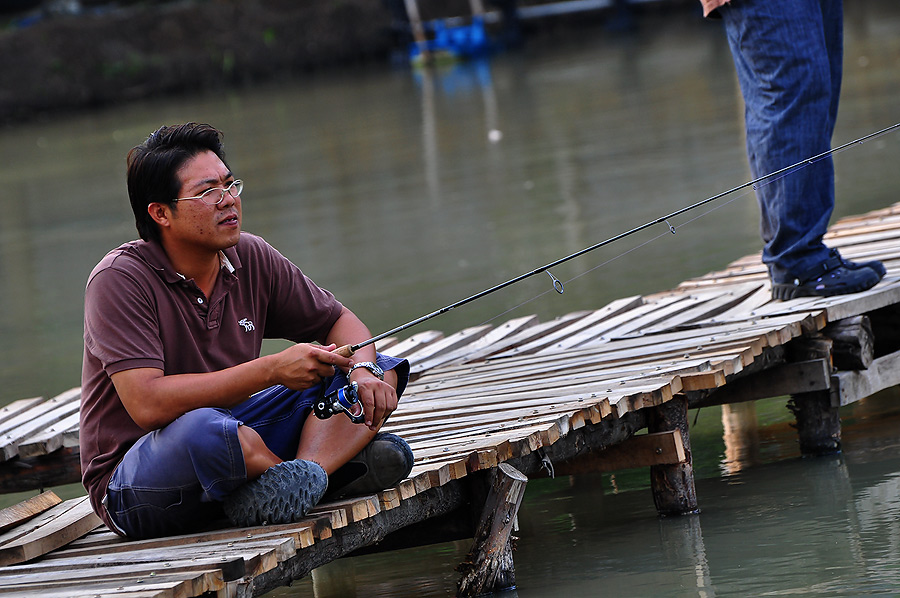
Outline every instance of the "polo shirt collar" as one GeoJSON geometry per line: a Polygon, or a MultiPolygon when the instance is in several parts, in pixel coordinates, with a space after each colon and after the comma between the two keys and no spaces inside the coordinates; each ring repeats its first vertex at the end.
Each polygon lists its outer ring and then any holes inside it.
{"type": "MultiPolygon", "coordinates": [[[[176,271],[161,244],[153,241],[137,241],[134,246],[140,255],[166,282],[175,283],[185,279],[185,277],[176,271]]],[[[219,252],[220,266],[233,276],[242,266],[235,247],[231,247],[219,252]]]]}

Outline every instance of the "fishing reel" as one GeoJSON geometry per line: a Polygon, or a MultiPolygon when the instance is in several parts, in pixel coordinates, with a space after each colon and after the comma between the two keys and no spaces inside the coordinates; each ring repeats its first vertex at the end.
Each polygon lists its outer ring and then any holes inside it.
{"type": "Polygon", "coordinates": [[[328,419],[333,415],[341,412],[345,413],[352,422],[357,424],[365,422],[364,410],[359,402],[358,385],[355,381],[332,392],[325,395],[314,404],[314,412],[317,418],[322,419],[328,419]]]}

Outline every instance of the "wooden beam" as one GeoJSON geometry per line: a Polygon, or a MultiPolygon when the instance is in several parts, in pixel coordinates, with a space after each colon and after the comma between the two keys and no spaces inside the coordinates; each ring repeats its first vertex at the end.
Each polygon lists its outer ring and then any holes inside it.
{"type": "Polygon", "coordinates": [[[724,386],[704,396],[691,397],[690,404],[691,408],[742,402],[822,390],[827,390],[832,386],[830,365],[826,359],[816,359],[808,361],[778,365],[744,377],[738,377],[724,386]]]}
{"type": "Polygon", "coordinates": [[[634,468],[649,467],[654,465],[683,463],[686,459],[682,437],[679,430],[637,435],[619,444],[598,452],[588,453],[572,461],[555,464],[554,470],[557,475],[569,475],[608,472],[634,468]]]}
{"type": "Polygon", "coordinates": [[[869,318],[865,314],[830,323],[823,329],[822,333],[833,341],[832,352],[832,357],[835,367],[839,370],[860,370],[869,368],[874,357],[874,340],[872,326],[869,318]]]}
{"type": "Polygon", "coordinates": [[[78,447],[65,447],[50,454],[31,458],[17,458],[10,461],[0,462],[0,494],[32,490],[80,482],[81,478],[79,451],[78,447]]]}
{"type": "Polygon", "coordinates": [[[833,395],[835,402],[841,406],[852,403],[889,387],[900,385],[900,350],[887,355],[874,359],[867,370],[838,372],[832,376],[833,395]]]}

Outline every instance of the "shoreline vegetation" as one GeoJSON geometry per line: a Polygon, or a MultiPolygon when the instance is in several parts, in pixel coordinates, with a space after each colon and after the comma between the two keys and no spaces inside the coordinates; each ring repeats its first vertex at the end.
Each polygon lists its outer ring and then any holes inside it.
{"type": "MultiPolygon", "coordinates": [[[[0,124],[7,125],[144,99],[190,93],[203,93],[270,82],[293,81],[316,72],[406,63],[406,48],[411,35],[398,13],[397,0],[204,0],[152,1],[0,0],[0,56],[6,57],[0,73],[0,124]]],[[[436,3],[420,2],[422,19],[471,14],[468,0],[444,0],[436,3]]],[[[603,14],[551,20],[528,24],[529,33],[565,30],[602,21],[603,14]]],[[[498,0],[485,3],[492,11],[498,0]]]]}
{"type": "Polygon", "coordinates": [[[0,73],[0,123],[11,124],[51,115],[117,104],[138,99],[242,87],[265,81],[289,80],[320,69],[387,62],[394,47],[391,15],[381,2],[369,0],[214,0],[186,2],[140,2],[112,8],[87,8],[72,13],[36,11],[3,14],[5,26],[0,32],[0,56],[6,57],[0,73]]]}

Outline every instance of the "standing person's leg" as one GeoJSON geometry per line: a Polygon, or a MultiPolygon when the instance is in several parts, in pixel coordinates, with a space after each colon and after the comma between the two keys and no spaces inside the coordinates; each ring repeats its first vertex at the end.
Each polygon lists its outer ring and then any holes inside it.
{"type": "MultiPolygon", "coordinates": [[[[829,150],[839,98],[842,52],[842,0],[796,0],[787,5],[775,0],[747,0],[726,5],[720,9],[744,98],[748,156],[754,178],[774,172],[829,150]]],[[[761,212],[761,235],[764,241],[763,260],[768,267],[776,298],[788,298],[803,294],[835,294],[862,290],[875,284],[881,276],[868,269],[858,271],[822,243],[834,206],[834,172],[831,158],[827,157],[761,183],[757,189],[761,212]]]]}
{"type": "MultiPolygon", "coordinates": [[[[773,172],[830,149],[832,99],[831,64],[826,54],[820,0],[796,0],[788,5],[775,0],[748,0],[727,5],[721,11],[744,99],[748,158],[754,178],[773,172]]],[[[760,185],[757,191],[761,209],[761,231],[764,243],[763,259],[776,279],[804,271],[827,259],[827,250],[821,242],[833,208],[833,168],[830,160],[822,160],[760,185]]]]}

